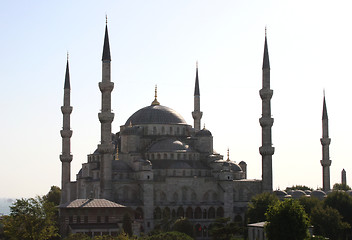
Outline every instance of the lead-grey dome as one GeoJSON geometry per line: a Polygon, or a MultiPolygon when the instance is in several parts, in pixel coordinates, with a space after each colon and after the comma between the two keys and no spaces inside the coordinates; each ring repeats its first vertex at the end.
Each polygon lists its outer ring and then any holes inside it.
{"type": "Polygon", "coordinates": [[[157,142],[152,145],[148,151],[149,152],[188,152],[192,151],[188,145],[178,140],[168,138],[170,139],[165,139],[157,142]]]}
{"type": "Polygon", "coordinates": [[[125,125],[126,126],[130,125],[130,122],[132,125],[147,124],[187,124],[183,117],[174,110],[165,106],[159,105],[152,105],[143,108],[134,113],[126,122],[125,125]]]}

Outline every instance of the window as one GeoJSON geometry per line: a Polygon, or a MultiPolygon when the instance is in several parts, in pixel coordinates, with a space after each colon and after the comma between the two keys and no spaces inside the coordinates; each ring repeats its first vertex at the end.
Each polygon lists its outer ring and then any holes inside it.
{"type": "Polygon", "coordinates": [[[84,216],[84,223],[88,223],[88,216],[84,216]]]}
{"type": "Polygon", "coordinates": [[[97,216],[97,223],[101,223],[101,216],[97,216]]]}
{"type": "Polygon", "coordinates": [[[80,216],[77,216],[76,218],[76,222],[79,223],[81,223],[81,219],[80,216]]]}

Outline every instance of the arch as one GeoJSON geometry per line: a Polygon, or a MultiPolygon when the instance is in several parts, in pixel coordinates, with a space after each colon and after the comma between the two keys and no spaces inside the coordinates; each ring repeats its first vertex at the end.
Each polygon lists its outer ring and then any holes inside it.
{"type": "Polygon", "coordinates": [[[135,211],[135,219],[143,219],[144,217],[143,209],[140,207],[138,207],[135,211]]]}
{"type": "Polygon", "coordinates": [[[210,219],[214,219],[215,217],[215,211],[214,207],[210,207],[208,211],[208,218],[210,219]]]}
{"type": "Polygon", "coordinates": [[[194,212],[194,218],[197,219],[201,219],[202,215],[202,212],[200,207],[197,207],[194,212]]]}
{"type": "Polygon", "coordinates": [[[193,209],[190,207],[189,206],[186,210],[186,217],[189,219],[193,219],[193,209]]]}
{"type": "Polygon", "coordinates": [[[161,129],[162,134],[165,134],[165,127],[163,125],[161,129]]]}
{"type": "Polygon", "coordinates": [[[179,135],[180,131],[179,127],[177,127],[176,132],[177,130],[177,135],[179,135]]]}
{"type": "Polygon", "coordinates": [[[169,219],[170,217],[170,208],[169,207],[165,207],[163,210],[163,213],[162,214],[164,219],[169,219]]]}
{"type": "Polygon", "coordinates": [[[153,126],[153,134],[156,135],[157,133],[157,131],[156,126],[153,126]]]}
{"type": "Polygon", "coordinates": [[[159,152],[157,155],[157,159],[160,160],[161,158],[161,156],[159,152]]]}
{"type": "Polygon", "coordinates": [[[222,207],[218,207],[216,212],[216,216],[219,217],[224,217],[224,209],[222,207]]]}
{"type": "Polygon", "coordinates": [[[165,159],[167,159],[167,154],[165,152],[163,155],[164,160],[165,159]]]}
{"type": "Polygon", "coordinates": [[[173,134],[173,128],[171,127],[169,128],[170,134],[170,135],[173,134]]]}
{"type": "Polygon", "coordinates": [[[179,207],[177,210],[177,217],[178,217],[181,218],[179,217],[184,217],[184,211],[183,207],[179,207]]]}
{"type": "Polygon", "coordinates": [[[161,210],[158,206],[156,209],[155,207],[154,214],[154,219],[161,219],[161,210]]]}
{"type": "Polygon", "coordinates": [[[200,224],[199,223],[195,225],[195,231],[196,235],[195,233],[196,237],[201,237],[202,235],[202,228],[200,224]]]}

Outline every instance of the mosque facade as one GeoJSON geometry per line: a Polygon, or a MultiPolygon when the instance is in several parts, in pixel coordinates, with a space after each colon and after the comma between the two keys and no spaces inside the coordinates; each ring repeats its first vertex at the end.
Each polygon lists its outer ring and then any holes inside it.
{"type": "Polygon", "coordinates": [[[262,180],[247,179],[247,166],[245,162],[236,163],[216,152],[213,148],[213,136],[209,130],[201,127],[200,80],[198,76],[198,65],[195,74],[194,107],[192,114],[194,121],[193,125],[188,124],[181,115],[172,109],[159,103],[156,90],[154,101],[149,105],[137,111],[128,118],[118,133],[113,133],[111,125],[114,119],[114,114],[111,110],[111,96],[114,86],[110,77],[111,61],[108,29],[106,25],[102,59],[102,79],[99,83],[99,88],[102,94],[101,111],[98,115],[101,126],[101,138],[96,150],[87,156],[87,162],[83,163],[75,181],[71,181],[70,164],[73,158],[70,147],[70,141],[72,133],[70,126],[70,115],[72,111],[70,104],[71,89],[70,84],[69,63],[67,62],[64,90],[64,103],[61,109],[63,114],[63,127],[61,131],[62,141],[62,153],[60,157],[62,164],[62,193],[61,204],[67,206],[78,199],[104,199],[127,207],[134,210],[135,214],[134,219],[141,223],[141,231],[149,232],[164,219],[182,217],[190,219],[199,231],[198,236],[205,236],[210,224],[218,217],[229,217],[234,221],[243,222],[247,204],[254,195],[267,191],[272,191],[272,157],[274,150],[272,143],[271,129],[273,122],[270,103],[273,93],[270,87],[270,68],[267,39],[265,35],[263,63],[262,88],[259,92],[262,100],[262,115],[259,121],[262,128],[262,144],[259,148],[259,152],[262,157],[262,180]]]}

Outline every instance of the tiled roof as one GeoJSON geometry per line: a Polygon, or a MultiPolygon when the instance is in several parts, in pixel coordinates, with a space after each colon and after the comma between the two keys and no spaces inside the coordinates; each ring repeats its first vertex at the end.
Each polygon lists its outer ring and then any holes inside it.
{"type": "Polygon", "coordinates": [[[118,204],[114,202],[104,199],[77,199],[65,204],[62,204],[58,207],[63,208],[122,208],[126,207],[126,206],[118,204]]]}

